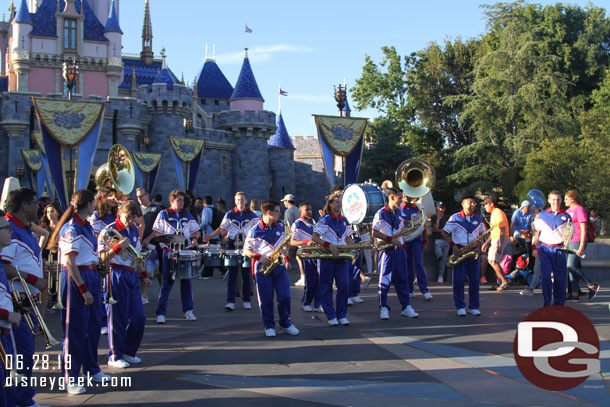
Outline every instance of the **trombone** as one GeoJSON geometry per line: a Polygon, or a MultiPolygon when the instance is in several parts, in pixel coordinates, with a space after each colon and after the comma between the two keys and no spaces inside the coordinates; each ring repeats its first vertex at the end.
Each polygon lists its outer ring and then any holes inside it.
{"type": "Polygon", "coordinates": [[[15,286],[15,282],[19,281],[22,284],[26,298],[40,324],[40,332],[44,335],[46,343],[46,350],[60,343],[53,337],[44,320],[36,304],[36,301],[29,288],[28,284],[20,273],[19,269],[15,265],[15,269],[17,273],[17,277],[12,278],[10,282],[12,291],[13,299],[18,309],[20,309],[27,324],[30,330],[35,337],[38,333],[35,324],[31,316],[28,312],[23,312],[28,306],[15,286]]]}
{"type": "Polygon", "coordinates": [[[65,308],[62,302],[61,283],[61,266],[60,262],[61,254],[58,246],[54,246],[49,249],[49,253],[47,261],[48,285],[47,290],[49,297],[57,295],[57,301],[53,308],[54,309],[63,310],[65,308]],[[52,260],[53,253],[51,252],[56,249],[57,257],[57,261],[55,264],[52,260]]]}

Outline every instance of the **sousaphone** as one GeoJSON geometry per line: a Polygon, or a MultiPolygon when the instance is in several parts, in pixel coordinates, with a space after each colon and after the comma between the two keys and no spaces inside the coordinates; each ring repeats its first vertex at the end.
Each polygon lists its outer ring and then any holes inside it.
{"type": "Polygon", "coordinates": [[[98,190],[109,188],[115,189],[125,195],[129,195],[132,191],[135,184],[135,170],[134,163],[129,153],[125,147],[119,144],[115,144],[111,148],[108,155],[108,161],[99,167],[95,175],[95,182],[98,190]]]}

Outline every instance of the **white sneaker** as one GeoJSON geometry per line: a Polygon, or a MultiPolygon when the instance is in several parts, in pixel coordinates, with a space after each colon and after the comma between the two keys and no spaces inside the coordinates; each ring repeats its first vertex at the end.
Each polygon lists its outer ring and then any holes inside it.
{"type": "Polygon", "coordinates": [[[370,283],[371,279],[370,277],[366,277],[362,282],[362,289],[367,289],[367,288],[370,283]]]}
{"type": "Polygon", "coordinates": [[[148,304],[149,302],[149,301],[148,297],[141,296],[143,297],[141,297],[143,306],[144,304],[148,304]]]}
{"type": "Polygon", "coordinates": [[[526,288],[520,292],[520,295],[525,296],[534,296],[534,294],[533,290],[526,288]]]}
{"type": "Polygon", "coordinates": [[[313,310],[312,306],[310,305],[302,305],[302,309],[307,312],[312,312],[313,310]]]}
{"type": "Polygon", "coordinates": [[[388,308],[386,307],[382,307],[380,310],[380,319],[384,320],[388,320],[390,319],[389,312],[388,308]]]}
{"type": "Polygon", "coordinates": [[[347,318],[341,318],[337,321],[342,325],[349,325],[350,322],[349,321],[347,318]]]}
{"type": "Polygon", "coordinates": [[[100,371],[94,375],[91,375],[92,382],[93,381],[98,383],[102,383],[104,382],[109,383],[110,379],[111,381],[111,376],[107,375],[100,371]]]}
{"type": "Polygon", "coordinates": [[[268,337],[274,337],[276,336],[276,332],[275,329],[271,328],[267,328],[266,330],[265,328],[265,336],[268,337]]]}
{"type": "Polygon", "coordinates": [[[123,359],[118,359],[120,360],[109,360],[108,362],[108,366],[116,368],[126,368],[130,366],[130,363],[123,359]]]}
{"type": "Polygon", "coordinates": [[[136,356],[132,356],[124,354],[124,359],[131,364],[138,364],[142,362],[141,358],[140,358],[136,356]]]}
{"type": "Polygon", "coordinates": [[[313,310],[315,312],[324,312],[323,307],[321,306],[317,306],[319,307],[314,307],[313,310]]]}
{"type": "Polygon", "coordinates": [[[101,335],[107,335],[108,333],[108,327],[106,326],[102,327],[101,327],[100,331],[101,335]]]}
{"type": "Polygon", "coordinates": [[[361,297],[357,296],[353,296],[355,297],[351,297],[352,302],[355,303],[363,303],[364,301],[361,297]]]}
{"type": "Polygon", "coordinates": [[[354,303],[350,297],[348,297],[347,303],[348,307],[349,305],[353,305],[354,303]]]}
{"type": "Polygon", "coordinates": [[[480,316],[481,314],[481,312],[477,309],[469,309],[468,313],[474,316],[480,316]]]}
{"type": "Polygon", "coordinates": [[[413,292],[409,294],[409,298],[414,298],[415,297],[415,293],[413,292]]]}
{"type": "Polygon", "coordinates": [[[165,319],[165,315],[158,315],[156,321],[157,324],[165,324],[166,320],[165,319]]]}
{"type": "Polygon", "coordinates": [[[437,282],[439,283],[443,283],[444,281],[444,280],[443,276],[439,276],[437,282]]]}
{"type": "Polygon", "coordinates": [[[339,324],[338,320],[336,319],[338,318],[334,318],[328,321],[329,325],[334,326],[338,326],[339,324]]]}
{"type": "Polygon", "coordinates": [[[286,328],[281,327],[279,328],[291,335],[298,335],[299,333],[299,331],[293,324],[286,328]]]}
{"type": "Polygon", "coordinates": [[[81,386],[74,384],[68,384],[66,387],[66,391],[70,394],[72,395],[81,394],[86,392],[86,388],[85,386],[81,386]]]}
{"type": "Polygon", "coordinates": [[[417,318],[419,315],[413,308],[411,305],[408,305],[405,309],[401,311],[401,315],[411,318],[417,318]]]}
{"type": "Polygon", "coordinates": [[[225,309],[228,311],[233,311],[235,308],[235,304],[230,302],[225,305],[225,309]]]}
{"type": "Polygon", "coordinates": [[[424,299],[427,301],[431,301],[433,298],[432,294],[430,292],[426,292],[424,295],[424,299]]]}
{"type": "Polygon", "coordinates": [[[185,319],[191,321],[196,321],[197,319],[193,312],[193,310],[188,310],[190,311],[185,312],[185,319]]]}
{"type": "Polygon", "coordinates": [[[465,308],[461,308],[457,310],[457,315],[461,317],[465,317],[466,315],[466,310],[465,308]]]}
{"type": "Polygon", "coordinates": [[[305,285],[305,280],[304,276],[301,275],[300,279],[296,281],[294,285],[300,287],[304,287],[305,285]]]}
{"type": "Polygon", "coordinates": [[[243,309],[246,310],[251,310],[252,308],[251,303],[249,302],[243,302],[243,309]]]}

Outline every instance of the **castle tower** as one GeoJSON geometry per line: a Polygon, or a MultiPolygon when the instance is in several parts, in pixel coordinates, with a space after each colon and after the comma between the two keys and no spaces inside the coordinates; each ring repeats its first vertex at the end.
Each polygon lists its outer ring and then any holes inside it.
{"type": "Polygon", "coordinates": [[[234,91],[233,87],[227,79],[215,61],[214,54],[212,58],[207,58],[207,45],[206,48],[206,58],[203,66],[196,80],[196,96],[200,105],[205,111],[218,112],[230,109],[229,102],[234,91]]]}
{"type": "Polygon", "coordinates": [[[271,137],[268,142],[268,150],[269,170],[271,181],[271,198],[279,200],[288,193],[295,194],[295,173],[294,154],[295,148],[288,133],[280,110],[277,119],[277,130],[271,137]]]}
{"type": "Polygon", "coordinates": [[[29,88],[28,79],[29,81],[31,43],[30,34],[33,28],[33,22],[27,4],[27,0],[21,0],[21,3],[12,23],[13,32],[11,42],[9,54],[12,54],[11,63],[11,68],[12,74],[9,79],[12,84],[11,88],[20,91],[28,92],[29,88]]]}
{"type": "Polygon", "coordinates": [[[151,65],[153,60],[154,54],[152,48],[152,38],[153,40],[152,24],[150,14],[149,0],[145,0],[145,11],[142,34],[142,50],[140,54],[141,59],[145,65],[151,65]]]}
{"type": "Polygon", "coordinates": [[[106,22],[104,33],[105,37],[109,40],[109,44],[107,48],[107,57],[109,62],[106,74],[109,86],[109,96],[114,97],[118,96],[118,89],[120,82],[122,70],[121,52],[122,46],[122,37],[123,33],[120,27],[114,1],[112,0],[110,7],[110,12],[106,22]]]}
{"type": "Polygon", "coordinates": [[[230,111],[219,112],[217,120],[219,129],[232,131],[235,139],[233,178],[234,190],[246,192],[248,198],[266,199],[271,193],[271,184],[268,169],[268,150],[267,141],[276,130],[275,113],[263,110],[264,100],[260,92],[250,65],[246,50],[245,56],[240,74],[230,99],[230,111]]]}

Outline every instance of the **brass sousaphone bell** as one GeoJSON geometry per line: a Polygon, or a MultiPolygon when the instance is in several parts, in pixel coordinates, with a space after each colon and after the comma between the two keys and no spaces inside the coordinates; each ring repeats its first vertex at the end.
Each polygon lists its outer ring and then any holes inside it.
{"type": "Polygon", "coordinates": [[[125,147],[119,144],[115,144],[111,148],[108,155],[108,162],[100,166],[96,172],[95,177],[95,182],[98,189],[111,188],[116,189],[125,195],[129,195],[132,191],[135,184],[135,170],[134,163],[129,153],[125,147]]]}
{"type": "Polygon", "coordinates": [[[417,158],[411,158],[401,163],[398,167],[395,174],[396,184],[407,196],[415,198],[422,197],[430,192],[436,181],[436,175],[433,167],[425,160],[417,158]]]}

